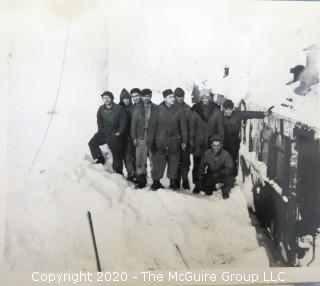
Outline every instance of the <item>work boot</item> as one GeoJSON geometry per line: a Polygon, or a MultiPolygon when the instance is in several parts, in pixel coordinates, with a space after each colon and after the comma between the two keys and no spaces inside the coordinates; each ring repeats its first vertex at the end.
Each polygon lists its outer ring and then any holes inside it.
{"type": "Polygon", "coordinates": [[[105,163],[105,158],[102,156],[100,156],[100,157],[96,159],[95,164],[100,164],[104,165],[105,163]]]}
{"type": "Polygon", "coordinates": [[[134,173],[133,172],[129,172],[127,175],[127,180],[131,182],[134,182],[134,173]]]}
{"type": "Polygon", "coordinates": [[[222,191],[222,195],[223,199],[228,199],[229,197],[229,192],[222,191]]]}
{"type": "Polygon", "coordinates": [[[183,189],[187,190],[188,189],[189,190],[190,189],[189,180],[187,179],[183,179],[182,185],[183,189]]]}
{"type": "Polygon", "coordinates": [[[179,189],[181,185],[181,177],[177,178],[174,180],[175,182],[176,189],[177,187],[179,189]]]}
{"type": "Polygon", "coordinates": [[[178,190],[179,188],[177,185],[177,179],[170,179],[170,182],[169,189],[172,189],[174,191],[178,190]]]}
{"type": "Polygon", "coordinates": [[[213,192],[212,190],[206,190],[205,193],[207,196],[212,196],[213,192]]]}
{"type": "Polygon", "coordinates": [[[161,188],[165,188],[164,187],[160,182],[160,180],[154,180],[153,183],[150,188],[151,190],[156,191],[161,188]]]}
{"type": "Polygon", "coordinates": [[[146,175],[142,174],[143,175],[138,175],[137,177],[137,181],[136,188],[141,189],[146,187],[146,183],[147,183],[146,179],[146,175]]]}
{"type": "Polygon", "coordinates": [[[200,190],[196,185],[193,190],[193,194],[199,194],[200,192],[200,190]]]}
{"type": "Polygon", "coordinates": [[[138,183],[138,177],[140,176],[134,173],[133,178],[133,183],[136,184],[138,183]]]}

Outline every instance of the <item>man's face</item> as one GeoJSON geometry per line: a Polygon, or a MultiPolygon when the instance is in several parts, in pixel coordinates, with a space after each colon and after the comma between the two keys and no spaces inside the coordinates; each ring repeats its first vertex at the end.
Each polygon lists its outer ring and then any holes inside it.
{"type": "Polygon", "coordinates": [[[129,98],[125,98],[124,97],[123,102],[125,106],[129,106],[130,104],[130,99],[129,98]]]}
{"type": "Polygon", "coordinates": [[[105,105],[111,105],[113,101],[111,97],[106,95],[102,97],[102,99],[105,105]]]}
{"type": "Polygon", "coordinates": [[[150,103],[151,101],[151,95],[145,95],[141,97],[143,98],[142,99],[143,103],[150,103]]]}
{"type": "Polygon", "coordinates": [[[233,108],[224,108],[223,110],[226,117],[230,117],[233,111],[233,108]]]}
{"type": "Polygon", "coordinates": [[[132,93],[134,94],[131,94],[131,99],[132,97],[133,104],[139,104],[141,99],[140,94],[136,93],[132,93]]]}
{"type": "Polygon", "coordinates": [[[175,102],[175,98],[174,94],[171,94],[167,96],[164,98],[164,102],[165,101],[168,106],[169,104],[169,106],[174,104],[175,102]]]}
{"type": "Polygon", "coordinates": [[[205,105],[207,105],[209,102],[209,96],[202,96],[201,98],[201,102],[205,105]]]}
{"type": "Polygon", "coordinates": [[[214,155],[215,154],[219,153],[222,147],[222,143],[219,141],[213,141],[211,145],[214,155]]]}
{"type": "Polygon", "coordinates": [[[182,104],[184,101],[184,96],[182,97],[177,97],[175,98],[177,103],[180,104],[182,104]]]}

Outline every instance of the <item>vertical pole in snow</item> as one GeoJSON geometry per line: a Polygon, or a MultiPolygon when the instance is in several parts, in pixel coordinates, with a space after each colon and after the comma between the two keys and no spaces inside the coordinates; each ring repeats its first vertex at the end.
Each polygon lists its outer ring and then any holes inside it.
{"type": "Polygon", "coordinates": [[[96,241],[94,232],[92,220],[91,213],[89,210],[87,213],[89,221],[90,229],[93,242],[93,243],[95,254],[96,259],[97,267],[98,272],[101,272],[101,267],[98,253],[96,241]]]}

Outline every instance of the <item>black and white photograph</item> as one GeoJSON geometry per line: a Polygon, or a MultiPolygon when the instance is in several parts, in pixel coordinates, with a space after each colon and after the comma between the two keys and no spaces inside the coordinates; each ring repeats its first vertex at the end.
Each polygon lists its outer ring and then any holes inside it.
{"type": "Polygon", "coordinates": [[[174,285],[265,284],[304,285],[297,282],[311,282],[320,286],[320,84],[320,1],[198,0],[0,0],[1,63],[0,150],[0,285],[12,285],[20,274],[24,275],[21,285],[112,285],[174,285]],[[305,271],[305,275],[292,276],[290,271],[305,271]]]}

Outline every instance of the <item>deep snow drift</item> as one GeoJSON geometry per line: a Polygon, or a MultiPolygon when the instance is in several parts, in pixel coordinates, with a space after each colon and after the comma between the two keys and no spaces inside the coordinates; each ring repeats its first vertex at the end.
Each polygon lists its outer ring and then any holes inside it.
{"type": "Polygon", "coordinates": [[[120,175],[108,173],[109,166],[94,165],[88,160],[79,160],[73,164],[62,161],[54,167],[42,171],[20,189],[10,193],[7,199],[7,205],[11,207],[7,214],[6,233],[5,270],[18,272],[35,270],[39,271],[86,270],[96,270],[93,248],[86,211],[91,210],[102,267],[109,270],[135,270],[200,269],[222,267],[268,267],[269,263],[264,249],[258,246],[255,229],[251,224],[244,196],[238,187],[234,188],[229,200],[223,200],[219,192],[210,198],[203,196],[194,196],[189,193],[178,193],[168,190],[153,192],[147,189],[135,190],[120,175]]]}

